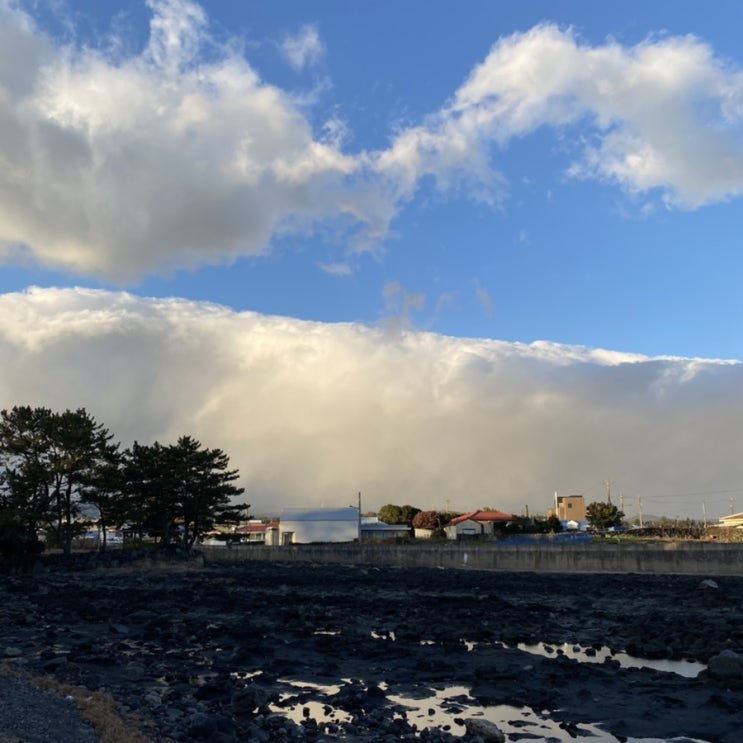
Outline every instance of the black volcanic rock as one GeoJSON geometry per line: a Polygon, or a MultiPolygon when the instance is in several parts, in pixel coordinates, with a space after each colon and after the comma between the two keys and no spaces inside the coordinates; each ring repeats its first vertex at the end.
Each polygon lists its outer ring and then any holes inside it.
{"type": "MultiPolygon", "coordinates": [[[[463,725],[469,716],[486,714],[486,706],[504,704],[546,713],[568,735],[580,724],[597,724],[616,737],[688,737],[718,741],[736,741],[743,726],[743,578],[715,578],[716,589],[700,590],[698,576],[524,574],[417,568],[407,569],[255,563],[226,566],[179,565],[177,569],[53,570],[0,577],[0,656],[29,675],[47,675],[59,681],[110,693],[123,709],[138,713],[153,724],[152,739],[172,742],[194,740],[333,741],[424,740],[433,743],[474,740],[463,725]],[[665,659],[710,661],[710,668],[695,679],[645,668],[623,668],[615,657],[589,664],[569,658],[564,646],[599,649],[665,659]],[[543,656],[524,652],[518,643],[547,643],[543,656]]],[[[519,737],[534,736],[525,722],[519,737]]]]}

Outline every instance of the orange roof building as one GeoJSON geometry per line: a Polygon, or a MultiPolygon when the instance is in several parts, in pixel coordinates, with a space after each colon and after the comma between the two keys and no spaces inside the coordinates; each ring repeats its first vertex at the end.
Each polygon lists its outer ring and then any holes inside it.
{"type": "Polygon", "coordinates": [[[452,539],[492,536],[495,524],[505,524],[513,519],[514,515],[496,510],[478,510],[453,518],[446,527],[447,538],[452,539]]]}

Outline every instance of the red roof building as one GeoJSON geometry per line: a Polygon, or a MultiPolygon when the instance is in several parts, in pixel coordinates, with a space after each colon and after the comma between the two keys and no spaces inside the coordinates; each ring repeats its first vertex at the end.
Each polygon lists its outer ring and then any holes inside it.
{"type": "Polygon", "coordinates": [[[239,526],[235,529],[235,533],[239,535],[246,541],[250,543],[255,543],[262,544],[270,541],[267,537],[269,533],[278,529],[278,521],[267,523],[256,520],[252,520],[239,526]]]}
{"type": "Polygon", "coordinates": [[[494,525],[507,523],[513,519],[514,515],[496,510],[478,510],[453,518],[446,527],[447,538],[452,539],[492,536],[494,532],[494,525]]]}

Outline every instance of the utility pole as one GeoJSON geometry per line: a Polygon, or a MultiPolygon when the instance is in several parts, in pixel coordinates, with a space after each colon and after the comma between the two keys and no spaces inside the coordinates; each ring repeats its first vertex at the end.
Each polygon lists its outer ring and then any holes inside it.
{"type": "Polygon", "coordinates": [[[620,511],[624,512],[624,496],[623,492],[620,492],[620,511]]]}
{"type": "Polygon", "coordinates": [[[610,479],[607,479],[604,483],[607,493],[607,503],[611,504],[611,485],[612,483],[610,479]]]}
{"type": "Polygon", "coordinates": [[[707,525],[706,504],[705,500],[702,503],[702,507],[704,523],[704,526],[706,529],[707,525]]]}
{"type": "Polygon", "coordinates": [[[730,502],[730,514],[733,515],[734,513],[734,497],[732,496],[731,495],[729,500],[730,502]]]}
{"type": "Polygon", "coordinates": [[[525,506],[525,513],[527,520],[529,517],[529,507],[527,503],[525,506]]]}
{"type": "Polygon", "coordinates": [[[359,546],[361,543],[362,535],[361,522],[362,524],[361,515],[361,493],[359,490],[358,495],[358,538],[359,546]]]}
{"type": "Polygon", "coordinates": [[[638,499],[639,509],[639,514],[640,528],[644,527],[643,526],[643,499],[641,495],[638,499]]]}

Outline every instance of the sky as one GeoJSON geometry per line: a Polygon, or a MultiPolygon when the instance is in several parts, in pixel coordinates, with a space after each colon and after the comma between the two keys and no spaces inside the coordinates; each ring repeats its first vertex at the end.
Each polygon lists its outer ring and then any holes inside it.
{"type": "Polygon", "coordinates": [[[737,1],[602,4],[586,1],[499,3],[259,0],[250,3],[174,0],[0,0],[0,406],[85,407],[123,442],[169,442],[186,433],[228,452],[257,515],[288,507],[353,505],[361,491],[365,510],[391,503],[464,511],[489,506],[516,513],[545,513],[557,492],[622,503],[626,512],[712,520],[743,508],[743,459],[739,454],[743,399],[743,251],[743,61],[738,40],[743,8],[737,1]]]}

